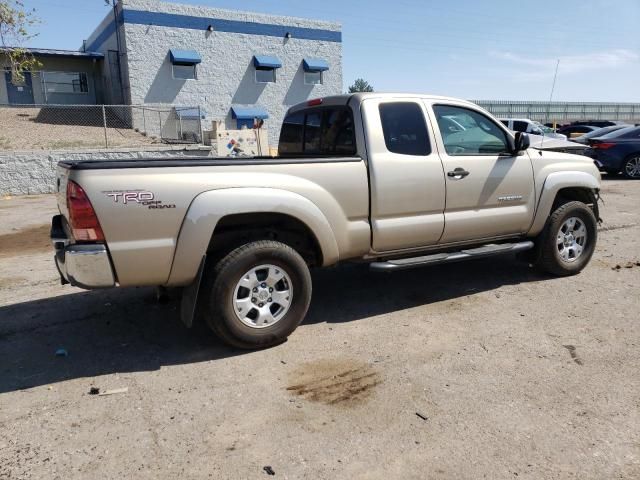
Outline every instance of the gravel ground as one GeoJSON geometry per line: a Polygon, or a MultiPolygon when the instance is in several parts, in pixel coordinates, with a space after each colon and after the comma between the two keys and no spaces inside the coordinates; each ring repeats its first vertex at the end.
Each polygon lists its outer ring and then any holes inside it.
{"type": "MultiPolygon", "coordinates": [[[[83,148],[105,148],[105,129],[101,126],[102,120],[102,111],[100,106],[95,107],[70,107],[66,109],[40,108],[0,108],[0,150],[61,150],[83,148]]],[[[109,147],[142,147],[160,143],[152,138],[146,137],[131,129],[123,128],[107,128],[107,141],[109,147]]]]}
{"type": "Polygon", "coordinates": [[[44,228],[56,207],[52,196],[24,197],[0,200],[0,479],[11,478],[267,478],[270,466],[276,478],[451,479],[623,479],[640,479],[640,329],[638,322],[640,271],[640,182],[605,179],[603,217],[598,249],[590,266],[578,277],[560,279],[542,276],[510,257],[388,274],[373,274],[361,266],[347,266],[314,272],[314,300],[307,320],[284,345],[268,350],[248,353],[227,348],[202,330],[189,331],[179,323],[177,302],[159,306],[150,288],[86,292],[58,284],[44,228]],[[89,395],[91,388],[108,389],[128,388],[128,392],[106,396],[89,395]],[[69,356],[55,356],[62,347],[69,356]]]}

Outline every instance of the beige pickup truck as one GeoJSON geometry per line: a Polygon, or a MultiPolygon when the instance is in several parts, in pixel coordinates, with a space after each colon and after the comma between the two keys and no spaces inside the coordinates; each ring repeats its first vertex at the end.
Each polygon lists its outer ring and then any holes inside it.
{"type": "Polygon", "coordinates": [[[374,271],[386,272],[521,251],[531,263],[555,275],[577,274],[588,264],[596,247],[600,174],[591,159],[532,147],[526,134],[514,134],[475,104],[455,99],[423,95],[369,93],[316,99],[289,109],[281,131],[278,158],[224,158],[111,161],[62,161],[57,169],[59,215],[53,218],[52,233],[56,263],[63,281],[87,289],[138,286],[181,287],[182,295],[181,317],[188,326],[201,317],[223,341],[241,348],[271,347],[287,338],[304,318],[312,298],[310,268],[331,266],[346,261],[368,262],[374,271]]]}

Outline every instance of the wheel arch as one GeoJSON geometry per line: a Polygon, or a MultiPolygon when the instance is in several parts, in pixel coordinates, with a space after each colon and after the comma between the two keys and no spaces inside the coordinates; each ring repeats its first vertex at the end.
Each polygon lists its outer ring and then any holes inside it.
{"type": "Polygon", "coordinates": [[[577,171],[551,173],[545,180],[540,196],[533,223],[529,232],[529,236],[536,235],[542,231],[550,215],[561,202],[570,201],[580,201],[590,206],[594,212],[595,216],[599,221],[598,195],[600,187],[600,179],[589,173],[577,171]]]}
{"type": "MultiPolygon", "coordinates": [[[[263,215],[268,215],[269,219],[279,221],[288,228],[287,240],[292,241],[292,235],[300,239],[301,234],[307,235],[309,249],[323,265],[335,263],[339,258],[339,250],[331,225],[317,205],[301,195],[288,191],[269,188],[231,188],[203,192],[194,199],[186,215],[178,236],[170,275],[166,285],[173,286],[184,286],[189,284],[196,276],[203,257],[212,251],[212,246],[225,245],[225,241],[216,244],[215,231],[223,232],[227,240],[257,230],[249,225],[243,226],[241,222],[259,219],[263,215]]],[[[269,235],[261,239],[270,239],[269,235]]],[[[276,229],[271,227],[272,232],[276,229]]]]}
{"type": "Polygon", "coordinates": [[[298,252],[305,260],[309,266],[323,265],[323,253],[318,238],[308,225],[293,215],[279,212],[248,212],[230,214],[223,217],[218,221],[211,236],[207,251],[208,255],[221,255],[242,244],[257,240],[273,240],[286,244],[298,252]]]}

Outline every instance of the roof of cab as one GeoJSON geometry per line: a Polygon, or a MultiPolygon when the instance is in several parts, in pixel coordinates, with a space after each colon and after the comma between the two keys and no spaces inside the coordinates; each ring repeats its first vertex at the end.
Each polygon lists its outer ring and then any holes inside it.
{"type": "Polygon", "coordinates": [[[333,96],[321,97],[323,103],[314,105],[309,104],[319,99],[314,99],[292,106],[287,113],[292,113],[309,108],[324,106],[334,106],[347,105],[353,101],[360,103],[365,100],[373,98],[380,99],[423,99],[455,102],[476,105],[469,101],[457,98],[426,94],[402,93],[398,93],[360,92],[362,93],[345,94],[333,96]]]}

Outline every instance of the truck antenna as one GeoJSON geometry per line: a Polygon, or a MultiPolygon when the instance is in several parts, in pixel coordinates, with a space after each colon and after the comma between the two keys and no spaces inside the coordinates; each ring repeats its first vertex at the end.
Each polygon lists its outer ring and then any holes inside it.
{"type": "MultiPolygon", "coordinates": [[[[557,62],[551,90],[548,106],[547,111],[547,120],[549,121],[551,106],[551,105],[553,98],[556,83],[558,72],[560,61],[558,58],[557,62]]],[[[543,143],[544,137],[544,131],[541,140],[541,148],[543,143]]]]}

